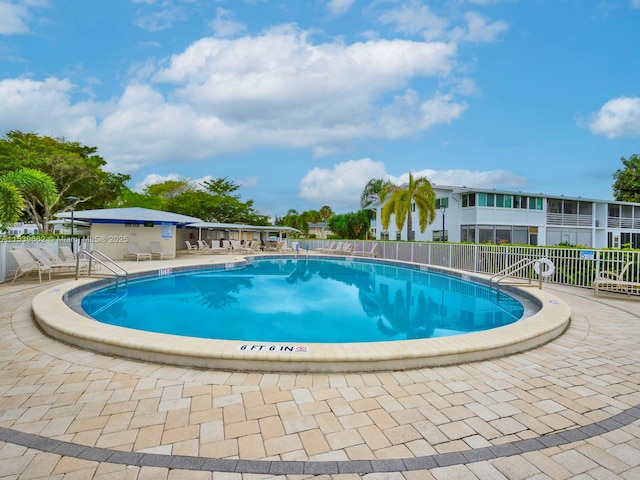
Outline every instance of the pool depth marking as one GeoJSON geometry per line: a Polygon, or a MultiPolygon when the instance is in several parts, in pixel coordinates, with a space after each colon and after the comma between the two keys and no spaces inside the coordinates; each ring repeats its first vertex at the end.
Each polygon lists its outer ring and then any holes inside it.
{"type": "Polygon", "coordinates": [[[245,351],[259,351],[276,352],[309,353],[311,349],[307,346],[293,345],[274,345],[252,344],[254,345],[241,344],[236,347],[236,350],[245,351]]]}

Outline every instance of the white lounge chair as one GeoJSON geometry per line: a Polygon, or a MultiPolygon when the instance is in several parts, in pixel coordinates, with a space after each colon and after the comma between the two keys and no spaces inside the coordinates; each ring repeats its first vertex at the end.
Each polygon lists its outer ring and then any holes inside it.
{"type": "Polygon", "coordinates": [[[60,251],[62,254],[64,262],[65,261],[75,261],[76,259],[76,254],[72,251],[70,247],[66,246],[59,246],[60,251]]]}
{"type": "MultiPolygon", "coordinates": [[[[53,274],[67,273],[71,273],[75,272],[76,266],[76,262],[67,262],[63,261],[59,262],[54,262],[50,260],[40,248],[30,247],[26,248],[27,252],[40,264],[46,266],[50,268],[53,274]]],[[[84,267],[88,266],[88,263],[83,265],[84,267]]]]}
{"type": "Polygon", "coordinates": [[[324,253],[330,253],[335,251],[336,245],[337,242],[333,241],[328,247],[318,248],[317,250],[324,253]]]}
{"type": "Polygon", "coordinates": [[[197,253],[199,252],[199,248],[195,245],[191,244],[191,242],[189,241],[185,241],[187,252],[188,253],[197,253]]]}
{"type": "Polygon", "coordinates": [[[378,244],[373,244],[373,245],[370,251],[358,251],[355,250],[351,253],[356,256],[371,257],[376,257],[376,252],[378,244]]]}
{"type": "Polygon", "coordinates": [[[137,262],[141,259],[146,260],[152,260],[152,255],[148,252],[141,252],[137,242],[127,242],[127,252],[124,256],[124,259],[133,259],[135,258],[137,262]]]}
{"type": "Polygon", "coordinates": [[[601,271],[597,277],[593,280],[592,285],[596,297],[598,297],[601,289],[609,289],[616,292],[626,293],[629,297],[634,290],[640,290],[640,282],[632,279],[629,275],[629,270],[633,270],[634,262],[632,261],[628,261],[619,272],[607,271],[601,271]]]}
{"type": "Polygon", "coordinates": [[[211,254],[224,254],[229,253],[227,249],[218,245],[214,245],[213,241],[210,247],[204,240],[198,240],[197,242],[200,253],[211,254]]]}
{"type": "Polygon", "coordinates": [[[29,273],[37,273],[40,283],[42,282],[42,272],[47,272],[49,276],[49,280],[51,280],[51,268],[41,264],[36,260],[23,248],[14,248],[8,251],[17,263],[17,265],[11,285],[19,277],[25,276],[29,273]]]}
{"type": "Polygon", "coordinates": [[[151,254],[151,258],[154,259],[154,258],[162,260],[165,258],[172,258],[176,255],[170,252],[164,252],[161,245],[159,241],[150,241],[151,254]]]}

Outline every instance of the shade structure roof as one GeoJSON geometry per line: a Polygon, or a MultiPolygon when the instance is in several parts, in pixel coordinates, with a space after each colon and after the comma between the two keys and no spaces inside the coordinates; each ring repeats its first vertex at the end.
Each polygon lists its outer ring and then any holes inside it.
{"type": "Polygon", "coordinates": [[[187,227],[200,228],[198,229],[207,228],[222,230],[260,231],[289,233],[290,232],[301,232],[298,229],[286,226],[261,226],[244,224],[226,223],[200,222],[196,222],[186,225],[187,227]]]}
{"type": "MultiPolygon", "coordinates": [[[[78,219],[91,221],[144,222],[154,222],[178,224],[187,224],[202,221],[198,218],[169,212],[149,209],[138,207],[101,209],[79,211],[75,211],[73,215],[74,219],[78,219]]],[[[55,215],[61,218],[71,218],[71,212],[65,212],[55,215]]]]}

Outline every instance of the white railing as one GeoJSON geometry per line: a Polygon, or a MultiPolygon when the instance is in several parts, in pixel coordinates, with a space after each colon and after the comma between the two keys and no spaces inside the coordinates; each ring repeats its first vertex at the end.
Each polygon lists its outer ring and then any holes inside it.
{"type": "MultiPolygon", "coordinates": [[[[627,262],[632,261],[639,266],[631,271],[631,280],[640,282],[640,251],[632,250],[587,249],[520,246],[508,246],[422,242],[409,242],[362,240],[352,240],[355,251],[370,251],[375,243],[379,244],[376,250],[377,257],[387,259],[412,262],[492,275],[523,259],[548,258],[555,264],[555,272],[544,280],[548,282],[581,287],[590,287],[593,280],[601,271],[619,272],[627,262]]],[[[58,244],[69,244],[65,238],[56,240],[0,242],[0,283],[11,279],[11,272],[17,268],[8,252],[13,246],[32,247],[46,246],[57,252],[58,244]]],[[[302,256],[308,244],[309,251],[330,246],[331,240],[309,240],[303,239],[298,241],[300,245],[299,251],[302,256]]],[[[524,278],[536,278],[532,268],[519,273],[524,278]]],[[[75,251],[92,248],[89,244],[76,245],[75,251]]]]}
{"type": "MultiPolygon", "coordinates": [[[[619,272],[626,263],[630,261],[640,265],[640,251],[631,250],[589,249],[522,246],[508,246],[422,242],[364,241],[356,240],[351,242],[356,250],[370,251],[374,243],[378,243],[377,253],[379,258],[420,263],[430,265],[446,267],[477,273],[493,275],[524,259],[529,260],[547,258],[554,263],[555,271],[551,276],[544,278],[546,282],[590,288],[594,278],[602,271],[619,272]]],[[[327,247],[331,240],[300,240],[301,251],[305,251],[307,243],[311,251],[317,248],[327,247]]],[[[537,278],[532,265],[517,274],[522,278],[537,278]]],[[[632,280],[640,281],[640,266],[632,271],[632,280]]]]}

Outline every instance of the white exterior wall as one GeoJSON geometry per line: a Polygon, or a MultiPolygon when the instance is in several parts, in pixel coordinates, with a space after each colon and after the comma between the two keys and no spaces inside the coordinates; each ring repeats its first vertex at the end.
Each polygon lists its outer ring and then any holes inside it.
{"type": "Polygon", "coordinates": [[[176,250],[176,227],[173,225],[166,227],[171,229],[171,238],[162,238],[162,226],[158,225],[151,227],[146,227],[142,225],[129,226],[129,225],[110,223],[94,223],[91,227],[90,239],[93,244],[93,248],[103,253],[107,256],[114,260],[122,260],[127,252],[127,242],[137,242],[140,252],[151,252],[150,241],[159,241],[163,251],[175,254],[176,250]]]}

